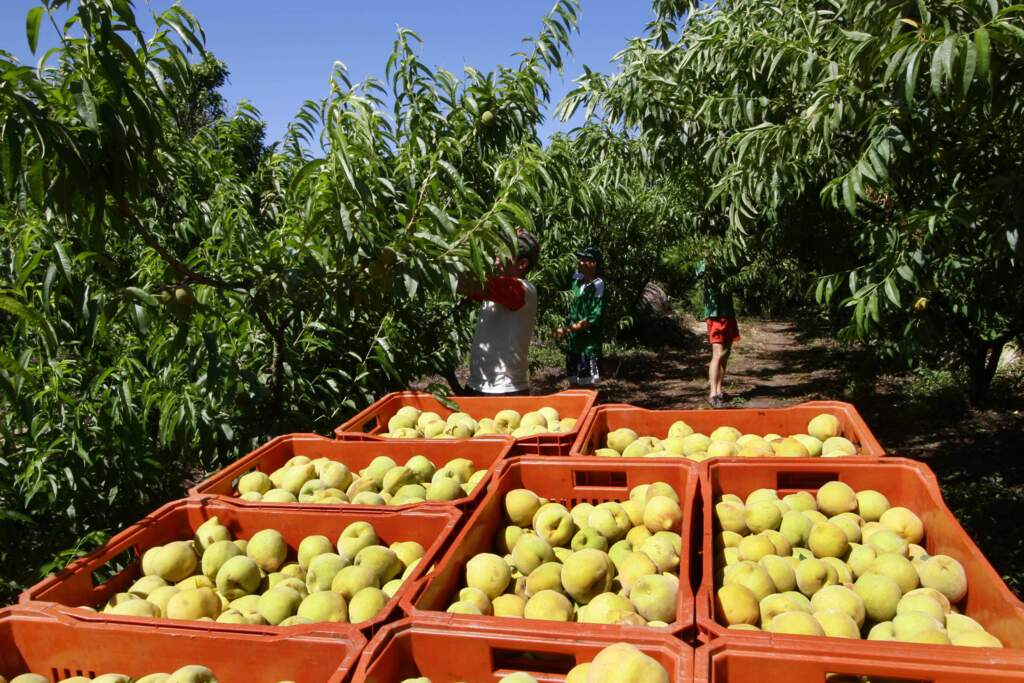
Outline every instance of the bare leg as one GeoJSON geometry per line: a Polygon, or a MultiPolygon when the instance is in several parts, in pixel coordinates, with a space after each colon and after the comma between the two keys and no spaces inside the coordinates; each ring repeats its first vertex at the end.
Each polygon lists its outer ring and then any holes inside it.
{"type": "Polygon", "coordinates": [[[727,369],[728,362],[731,354],[731,344],[729,345],[723,346],[720,359],[720,369],[718,375],[718,382],[716,394],[721,396],[724,392],[723,389],[724,379],[727,369]]]}
{"type": "Polygon", "coordinates": [[[719,343],[712,343],[712,356],[709,367],[709,398],[713,398],[720,393],[721,381],[723,345],[719,343]]]}

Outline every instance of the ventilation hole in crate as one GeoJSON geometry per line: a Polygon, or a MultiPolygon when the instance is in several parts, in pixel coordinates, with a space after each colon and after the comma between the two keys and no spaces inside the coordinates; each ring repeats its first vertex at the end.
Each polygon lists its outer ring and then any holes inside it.
{"type": "MultiPolygon", "coordinates": [[[[602,503],[616,500],[606,497],[586,497],[582,498],[574,498],[564,505],[570,509],[577,505],[585,503],[596,506],[602,503]]],[[[622,501],[614,501],[618,503],[622,501]]]]}
{"type": "Polygon", "coordinates": [[[72,670],[65,668],[63,669],[51,668],[51,680],[58,681],[77,676],[84,677],[92,679],[97,677],[97,674],[93,671],[72,670]]]}
{"type": "Polygon", "coordinates": [[[103,565],[95,570],[91,573],[92,583],[94,587],[105,583],[136,562],[138,556],[134,548],[129,548],[113,558],[103,565]]]}
{"type": "Polygon", "coordinates": [[[777,477],[777,484],[776,488],[779,490],[815,490],[827,483],[839,478],[839,472],[780,472],[777,477]]]}
{"type": "Polygon", "coordinates": [[[574,486],[579,487],[627,488],[626,472],[575,471],[574,473],[574,486]]]}
{"type": "MultiPolygon", "coordinates": [[[[876,677],[857,674],[833,673],[826,673],[824,680],[828,683],[871,683],[872,680],[881,680],[876,677]]],[[[887,683],[930,683],[930,681],[923,679],[919,679],[895,678],[887,675],[883,680],[887,683]]]]}
{"type": "Polygon", "coordinates": [[[564,675],[576,666],[576,658],[573,654],[542,652],[524,652],[520,650],[511,650],[493,649],[492,654],[493,669],[498,676],[507,675],[519,671],[546,674],[555,674],[564,675]]]}

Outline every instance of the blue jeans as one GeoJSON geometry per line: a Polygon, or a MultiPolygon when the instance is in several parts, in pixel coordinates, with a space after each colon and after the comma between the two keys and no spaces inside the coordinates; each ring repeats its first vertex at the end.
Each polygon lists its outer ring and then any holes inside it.
{"type": "Polygon", "coordinates": [[[582,386],[592,386],[600,380],[599,365],[600,357],[591,354],[568,351],[566,355],[566,373],[571,384],[582,386]]]}

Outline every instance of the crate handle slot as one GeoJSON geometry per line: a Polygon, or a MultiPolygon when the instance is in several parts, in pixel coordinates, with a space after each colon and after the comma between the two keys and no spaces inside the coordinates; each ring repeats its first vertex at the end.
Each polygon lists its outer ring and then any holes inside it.
{"type": "Polygon", "coordinates": [[[517,671],[545,674],[565,675],[577,665],[576,657],[571,654],[556,652],[534,652],[519,650],[508,650],[494,648],[492,652],[492,664],[495,675],[506,675],[517,671]]]}
{"type": "MultiPolygon", "coordinates": [[[[829,683],[861,683],[861,681],[874,679],[874,675],[869,674],[839,673],[830,672],[826,673],[823,680],[829,683]]],[[[909,678],[898,678],[887,675],[883,678],[888,683],[933,683],[933,679],[909,678]]]]}
{"type": "Polygon", "coordinates": [[[573,472],[573,483],[574,487],[584,487],[617,488],[626,489],[628,485],[626,473],[623,471],[599,471],[577,470],[573,472]]]}

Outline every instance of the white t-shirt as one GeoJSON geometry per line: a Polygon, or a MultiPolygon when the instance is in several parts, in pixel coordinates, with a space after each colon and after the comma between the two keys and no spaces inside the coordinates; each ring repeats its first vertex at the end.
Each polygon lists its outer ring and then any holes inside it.
{"type": "Polygon", "coordinates": [[[470,368],[469,387],[479,392],[489,394],[500,394],[524,391],[529,388],[528,373],[528,354],[537,312],[537,293],[535,287],[524,279],[503,277],[494,279],[489,286],[478,315],[470,356],[470,368]],[[505,304],[517,305],[520,300],[523,304],[514,310],[505,304]]]}

